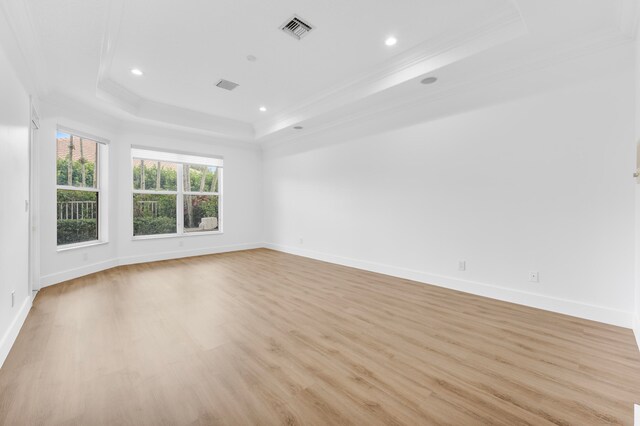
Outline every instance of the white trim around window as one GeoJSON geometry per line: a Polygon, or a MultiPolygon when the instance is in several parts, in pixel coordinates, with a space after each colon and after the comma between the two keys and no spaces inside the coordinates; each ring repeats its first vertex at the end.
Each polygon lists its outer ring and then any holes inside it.
{"type": "Polygon", "coordinates": [[[108,243],[107,189],[108,175],[108,140],[63,126],[58,125],[56,135],[56,224],[57,241],[62,243],[56,245],[57,251],[64,251],[104,244],[108,243]],[[94,234],[94,232],[83,228],[95,226],[95,238],[85,238],[94,234]],[[95,193],[95,199],[87,200],[89,193],[95,193]],[[95,225],[85,224],[81,222],[95,220],[95,225]],[[70,151],[63,153],[61,144],[67,144],[64,148],[70,151]],[[68,171],[68,179],[63,178],[65,171],[68,171]],[[64,191],[66,195],[59,192],[64,191]]]}
{"type": "Polygon", "coordinates": [[[202,156],[197,154],[160,151],[143,148],[131,147],[132,174],[132,198],[131,211],[133,240],[144,240],[160,238],[186,237],[223,234],[222,212],[223,208],[223,161],[221,157],[202,156]],[[190,171],[188,177],[184,175],[186,171],[190,171]],[[194,181],[197,188],[193,188],[194,181]]]}

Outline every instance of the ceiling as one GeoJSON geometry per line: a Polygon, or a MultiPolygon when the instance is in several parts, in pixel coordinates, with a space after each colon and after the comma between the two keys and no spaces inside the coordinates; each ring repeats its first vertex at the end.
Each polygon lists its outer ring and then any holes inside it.
{"type": "Polygon", "coordinates": [[[635,0],[381,0],[374,2],[363,0],[281,0],[273,2],[254,0],[74,0],[5,0],[0,9],[5,14],[26,57],[32,56],[41,97],[63,97],[128,120],[186,129],[230,139],[262,142],[290,136],[293,127],[320,128],[410,99],[432,96],[440,99],[472,82],[476,84],[562,59],[573,52],[586,52],[598,46],[618,44],[633,39],[638,14],[635,0]],[[285,34],[278,28],[296,13],[315,27],[302,41],[285,34]],[[240,84],[234,91],[226,91],[214,86],[221,77],[240,84]],[[439,82],[429,86],[419,84],[422,77],[436,75],[439,82]],[[392,34],[399,41],[393,46],[385,46],[385,39],[392,34]],[[144,71],[143,77],[130,74],[132,67],[144,71]]]}

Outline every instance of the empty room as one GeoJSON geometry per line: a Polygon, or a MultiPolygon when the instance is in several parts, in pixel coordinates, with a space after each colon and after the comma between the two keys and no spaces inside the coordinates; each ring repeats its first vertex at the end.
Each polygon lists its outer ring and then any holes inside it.
{"type": "Polygon", "coordinates": [[[640,425],[640,0],[214,0],[0,0],[0,425],[365,425],[640,425]]]}

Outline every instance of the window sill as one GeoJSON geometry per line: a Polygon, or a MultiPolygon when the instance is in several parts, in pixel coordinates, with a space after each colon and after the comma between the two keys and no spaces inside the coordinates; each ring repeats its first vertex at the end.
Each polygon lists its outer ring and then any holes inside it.
{"type": "Polygon", "coordinates": [[[64,252],[73,250],[86,248],[96,246],[104,245],[108,244],[108,241],[89,241],[91,242],[81,243],[71,244],[59,246],[57,246],[57,252],[64,252]]]}
{"type": "Polygon", "coordinates": [[[200,236],[213,235],[221,235],[225,233],[222,231],[209,231],[205,232],[197,232],[178,234],[163,234],[153,235],[133,236],[132,241],[150,240],[159,239],[175,238],[188,237],[200,236]]]}

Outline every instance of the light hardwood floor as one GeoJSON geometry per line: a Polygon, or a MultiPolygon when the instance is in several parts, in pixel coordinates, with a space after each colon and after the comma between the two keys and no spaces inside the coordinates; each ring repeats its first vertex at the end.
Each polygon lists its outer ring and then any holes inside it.
{"type": "Polygon", "coordinates": [[[632,424],[633,402],[640,402],[640,356],[631,331],[556,314],[262,249],[124,267],[107,271],[42,290],[0,374],[0,425],[125,425],[380,424],[505,424],[570,424],[575,425],[632,424]]]}

